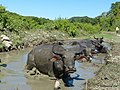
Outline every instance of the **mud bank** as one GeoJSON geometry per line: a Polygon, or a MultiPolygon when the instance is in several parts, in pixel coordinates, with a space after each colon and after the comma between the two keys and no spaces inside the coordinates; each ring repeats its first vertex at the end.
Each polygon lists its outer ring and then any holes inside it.
{"type": "Polygon", "coordinates": [[[114,43],[113,46],[110,57],[111,58],[107,59],[105,65],[98,71],[97,75],[93,78],[88,80],[87,89],[88,90],[120,90],[120,43],[114,43]]]}

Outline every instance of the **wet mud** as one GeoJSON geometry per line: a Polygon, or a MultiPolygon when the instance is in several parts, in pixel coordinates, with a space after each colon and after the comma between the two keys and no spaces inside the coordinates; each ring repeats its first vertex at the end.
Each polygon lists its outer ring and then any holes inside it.
{"type": "MultiPolygon", "coordinates": [[[[0,90],[53,90],[54,86],[54,82],[55,82],[54,78],[46,76],[40,76],[40,78],[38,79],[34,78],[36,77],[30,78],[31,77],[26,77],[24,69],[26,64],[27,59],[27,55],[31,49],[23,49],[25,50],[10,52],[11,53],[6,53],[0,54],[1,60],[7,64],[6,67],[2,67],[0,74],[3,73],[4,73],[4,76],[0,78],[0,90]]],[[[77,70],[78,71],[74,73],[73,76],[78,74],[79,75],[78,80],[74,80],[74,86],[72,87],[65,87],[62,81],[60,81],[61,83],[61,90],[83,90],[87,84],[84,84],[89,80],[87,79],[93,78],[96,74],[96,73],[100,68],[103,65],[104,61],[104,57],[107,55],[102,54],[100,55],[95,55],[93,60],[92,63],[86,62],[83,63],[76,61],[75,65],[77,70]]]]}
{"type": "Polygon", "coordinates": [[[115,41],[112,46],[112,51],[110,52],[110,56],[107,60],[106,58],[106,63],[104,65],[98,72],[96,76],[88,80],[88,85],[87,90],[120,90],[120,44],[119,42],[115,43],[115,41]]]}

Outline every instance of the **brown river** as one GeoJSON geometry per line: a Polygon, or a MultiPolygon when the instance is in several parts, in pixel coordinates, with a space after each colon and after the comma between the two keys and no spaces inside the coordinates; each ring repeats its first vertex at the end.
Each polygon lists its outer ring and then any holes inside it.
{"type": "MultiPolygon", "coordinates": [[[[24,70],[27,59],[27,55],[31,49],[26,49],[18,51],[14,51],[7,53],[0,53],[0,57],[3,62],[7,62],[7,66],[6,67],[2,67],[2,71],[1,72],[5,74],[4,77],[0,78],[0,90],[53,90],[54,86],[54,79],[52,79],[48,77],[44,77],[38,80],[31,78],[27,78],[25,75],[25,74],[24,70]]],[[[72,87],[65,87],[62,81],[61,82],[61,90],[83,90],[84,87],[87,87],[87,84],[84,84],[88,79],[93,77],[95,76],[95,72],[99,70],[101,65],[104,63],[104,55],[96,55],[92,61],[92,63],[86,62],[83,63],[79,62],[76,61],[75,65],[77,70],[74,74],[79,74],[79,80],[74,80],[74,86],[72,87]]]]}

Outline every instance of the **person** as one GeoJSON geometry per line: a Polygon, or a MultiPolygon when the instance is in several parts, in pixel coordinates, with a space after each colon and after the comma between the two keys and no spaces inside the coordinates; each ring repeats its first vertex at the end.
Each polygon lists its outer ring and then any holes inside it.
{"type": "Polygon", "coordinates": [[[118,33],[119,32],[119,28],[117,26],[116,28],[116,33],[118,33]]]}

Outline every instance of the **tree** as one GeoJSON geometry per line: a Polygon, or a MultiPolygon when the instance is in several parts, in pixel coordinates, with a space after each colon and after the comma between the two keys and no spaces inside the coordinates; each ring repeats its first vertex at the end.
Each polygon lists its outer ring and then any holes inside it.
{"type": "Polygon", "coordinates": [[[4,6],[0,5],[0,13],[2,13],[6,11],[6,8],[4,6]]]}

